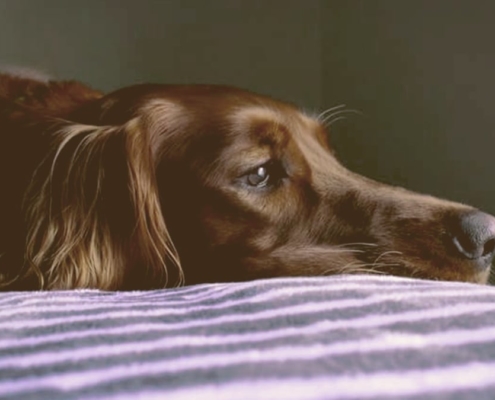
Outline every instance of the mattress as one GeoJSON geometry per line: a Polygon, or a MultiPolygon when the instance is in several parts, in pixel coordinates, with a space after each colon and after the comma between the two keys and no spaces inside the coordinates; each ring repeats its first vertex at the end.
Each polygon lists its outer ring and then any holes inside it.
{"type": "Polygon", "coordinates": [[[242,283],[211,284],[145,292],[107,292],[92,290],[18,293],[0,293],[0,399],[250,399],[472,399],[495,399],[495,287],[365,275],[261,280],[242,283]]]}

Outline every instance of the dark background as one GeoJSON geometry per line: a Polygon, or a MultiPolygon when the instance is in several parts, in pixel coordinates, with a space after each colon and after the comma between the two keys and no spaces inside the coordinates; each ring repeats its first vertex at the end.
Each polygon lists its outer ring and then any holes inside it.
{"type": "Polygon", "coordinates": [[[225,83],[243,87],[297,103],[313,113],[343,103],[362,112],[332,125],[331,140],[345,163],[352,169],[379,180],[439,196],[469,203],[495,214],[495,192],[492,188],[492,156],[495,152],[495,114],[492,110],[495,94],[495,1],[487,0],[178,0],[91,0],[81,1],[51,0],[0,0],[0,64],[35,67],[59,79],[75,78],[105,91],[138,82],[189,83],[225,83]]]}

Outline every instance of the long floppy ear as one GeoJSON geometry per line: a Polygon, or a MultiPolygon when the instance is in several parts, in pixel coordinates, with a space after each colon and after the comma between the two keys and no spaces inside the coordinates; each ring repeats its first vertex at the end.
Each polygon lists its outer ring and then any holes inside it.
{"type": "Polygon", "coordinates": [[[28,272],[35,273],[40,277],[42,288],[72,288],[89,287],[105,289],[123,289],[156,288],[182,284],[183,277],[178,256],[168,232],[161,210],[149,137],[137,118],[120,127],[98,127],[83,125],[69,125],[58,128],[53,138],[52,150],[37,170],[24,200],[27,221],[26,266],[28,272]]]}

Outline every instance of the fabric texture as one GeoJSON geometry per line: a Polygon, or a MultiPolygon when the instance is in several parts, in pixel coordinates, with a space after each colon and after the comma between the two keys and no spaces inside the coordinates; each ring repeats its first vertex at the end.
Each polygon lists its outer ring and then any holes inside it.
{"type": "Polygon", "coordinates": [[[63,291],[0,294],[0,399],[247,399],[465,399],[495,399],[495,287],[375,276],[335,276],[311,278],[286,278],[237,283],[201,285],[169,290],[142,292],[63,291]]]}

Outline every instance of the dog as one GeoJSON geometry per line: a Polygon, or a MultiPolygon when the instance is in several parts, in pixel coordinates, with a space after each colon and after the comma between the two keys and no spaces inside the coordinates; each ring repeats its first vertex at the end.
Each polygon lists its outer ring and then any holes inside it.
{"type": "Polygon", "coordinates": [[[333,274],[372,273],[431,279],[487,283],[495,250],[495,218],[468,206],[388,186],[351,172],[340,164],[328,142],[324,116],[313,117],[300,111],[293,105],[237,88],[213,85],[175,85],[139,84],[105,95],[77,82],[45,82],[0,74],[0,280],[2,290],[21,290],[95,288],[107,290],[151,289],[198,283],[236,281],[285,276],[316,276],[333,274]]]}

